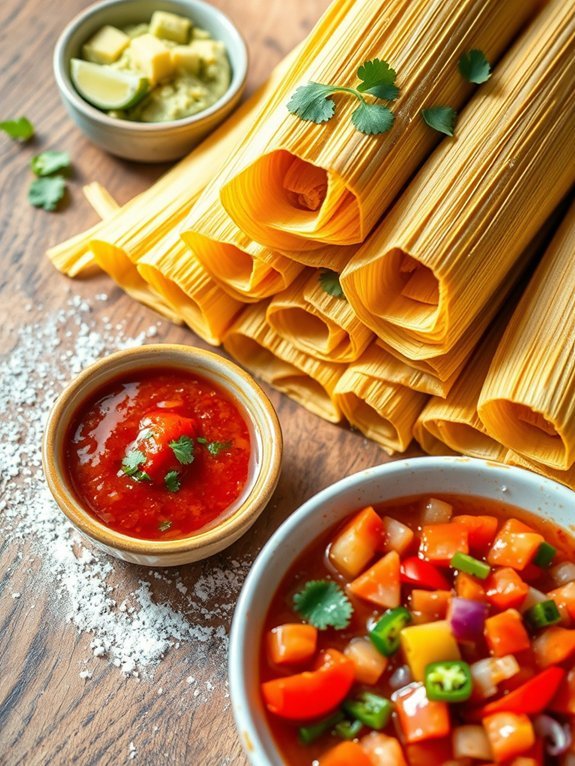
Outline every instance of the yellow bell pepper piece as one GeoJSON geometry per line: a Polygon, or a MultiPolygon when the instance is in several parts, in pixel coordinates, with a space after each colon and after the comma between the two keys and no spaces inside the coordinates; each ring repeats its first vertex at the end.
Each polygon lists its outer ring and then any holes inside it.
{"type": "Polygon", "coordinates": [[[443,661],[461,660],[461,656],[458,645],[453,635],[448,621],[444,620],[425,624],[406,627],[401,632],[400,636],[402,649],[405,659],[409,666],[414,680],[419,681],[425,681],[425,669],[428,664],[443,661]]]}

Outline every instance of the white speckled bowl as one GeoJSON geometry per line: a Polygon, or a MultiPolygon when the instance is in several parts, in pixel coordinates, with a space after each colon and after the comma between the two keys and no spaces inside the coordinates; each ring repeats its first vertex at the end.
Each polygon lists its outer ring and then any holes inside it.
{"type": "Polygon", "coordinates": [[[265,508],[278,482],[281,467],[282,445],[281,429],[274,408],[264,392],[251,376],[239,367],[221,356],[196,347],[170,344],[157,344],[119,351],[93,364],[77,376],[62,393],[51,410],[44,433],[42,456],[44,470],[49,488],[61,510],[81,533],[103,551],[122,560],[142,565],[163,567],[180,565],[204,559],[228,547],[249,529],[265,508]],[[134,372],[155,368],[172,369],[194,373],[215,384],[233,398],[238,405],[249,428],[251,440],[251,454],[248,480],[243,492],[225,512],[209,524],[187,537],[173,540],[154,541],[135,538],[112,530],[89,513],[78,500],[70,485],[64,459],[65,443],[69,426],[80,406],[99,389],[110,381],[134,372]]]}
{"type": "Polygon", "coordinates": [[[64,30],[56,43],[53,62],[55,78],[65,107],[72,118],[89,139],[107,151],[123,158],[143,162],[163,162],[178,159],[186,154],[221,122],[237,105],[245,88],[248,66],[248,54],[244,40],[235,26],[219,9],[201,0],[104,0],[91,6],[73,19],[64,30]],[[98,29],[107,24],[119,27],[149,20],[154,10],[164,10],[184,15],[225,44],[232,69],[232,80],[228,91],[212,106],[196,115],[178,120],[160,123],[133,122],[112,118],[88,103],[78,94],[70,79],[70,59],[79,55],[81,47],[98,29]]]}
{"type": "Polygon", "coordinates": [[[490,462],[458,457],[423,457],[397,461],[366,470],[345,478],[311,498],[283,523],[261,551],[245,582],[235,611],[230,640],[229,675],[233,712],[244,749],[252,766],[281,766],[284,762],[277,749],[267,726],[259,688],[259,660],[261,631],[271,599],[294,561],[313,540],[354,511],[364,506],[421,494],[446,493],[483,497],[507,503],[556,522],[573,532],[575,523],[575,493],[563,486],[526,470],[490,462]]]}

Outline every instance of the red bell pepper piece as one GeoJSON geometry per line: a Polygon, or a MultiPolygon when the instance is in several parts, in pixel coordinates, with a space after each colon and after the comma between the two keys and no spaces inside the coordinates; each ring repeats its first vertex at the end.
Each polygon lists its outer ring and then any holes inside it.
{"type": "Polygon", "coordinates": [[[539,713],[546,709],[557,692],[567,672],[562,668],[555,666],[547,669],[536,675],[513,691],[473,712],[473,718],[483,718],[501,712],[510,712],[530,715],[539,713]]]}
{"type": "Polygon", "coordinates": [[[261,686],[264,701],[269,711],[283,718],[294,720],[303,720],[317,717],[327,714],[339,705],[347,695],[355,679],[354,663],[336,649],[328,649],[320,655],[314,670],[265,682],[261,686]]]}
{"type": "Polygon", "coordinates": [[[446,578],[437,567],[430,563],[414,556],[405,558],[401,563],[400,570],[400,578],[403,583],[423,588],[434,590],[450,590],[451,586],[446,578]]]}

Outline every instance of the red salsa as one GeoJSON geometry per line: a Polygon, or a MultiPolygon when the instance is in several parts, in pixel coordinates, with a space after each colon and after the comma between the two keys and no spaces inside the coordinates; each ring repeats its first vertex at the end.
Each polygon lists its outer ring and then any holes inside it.
{"type": "Polygon", "coordinates": [[[236,402],[210,381],[180,370],[155,369],[135,373],[107,384],[82,405],[72,422],[66,440],[66,462],[72,487],[80,502],[99,520],[112,529],[136,538],[159,540],[182,538],[200,529],[226,511],[241,494],[247,482],[250,456],[250,437],[247,425],[236,402]]]}
{"type": "Polygon", "coordinates": [[[446,495],[402,500],[376,508],[367,507],[351,515],[345,523],[317,540],[300,556],[283,581],[270,606],[261,643],[261,693],[270,729],[287,766],[519,766],[570,765],[575,762],[575,581],[574,542],[561,527],[495,501],[446,495]]]}

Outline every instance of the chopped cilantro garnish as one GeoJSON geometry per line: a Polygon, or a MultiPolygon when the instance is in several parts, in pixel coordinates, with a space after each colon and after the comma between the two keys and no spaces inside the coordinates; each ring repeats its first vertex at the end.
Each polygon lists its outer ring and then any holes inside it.
{"type": "Polygon", "coordinates": [[[169,492],[173,492],[174,493],[179,491],[181,487],[180,475],[177,471],[173,470],[165,474],[164,481],[165,485],[169,492]]]}
{"type": "Polygon", "coordinates": [[[462,54],[459,60],[458,67],[459,71],[463,78],[472,83],[481,84],[487,81],[491,75],[491,66],[484,53],[481,50],[473,49],[462,54]]]}
{"type": "Polygon", "coordinates": [[[16,119],[4,121],[0,122],[0,130],[4,131],[10,138],[23,142],[28,141],[34,134],[34,128],[31,122],[25,117],[23,116],[16,119]]]}
{"type": "Polygon", "coordinates": [[[36,178],[31,184],[28,191],[28,201],[35,207],[42,208],[47,211],[54,211],[65,194],[66,188],[66,184],[64,178],[59,175],[54,176],[36,178]]]}
{"type": "Polygon", "coordinates": [[[320,268],[318,277],[320,285],[325,292],[331,296],[345,300],[346,299],[340,283],[339,274],[336,272],[327,268],[320,268]]]}
{"type": "Polygon", "coordinates": [[[51,175],[55,173],[70,168],[70,158],[67,152],[48,150],[33,157],[31,161],[31,167],[35,175],[42,177],[51,175]]]}
{"type": "Polygon", "coordinates": [[[231,441],[222,442],[216,441],[209,442],[205,437],[198,437],[197,440],[198,443],[205,446],[209,453],[213,456],[217,456],[220,452],[224,451],[229,450],[232,445],[231,441]]]}
{"type": "Polygon", "coordinates": [[[165,521],[161,521],[158,525],[158,530],[162,532],[168,531],[172,526],[173,524],[174,523],[170,520],[163,520],[165,521]]]}
{"type": "Polygon", "coordinates": [[[169,445],[179,463],[183,465],[190,465],[194,460],[194,442],[192,438],[185,435],[174,441],[169,442],[169,445]]]}
{"type": "Polygon", "coordinates": [[[293,598],[293,606],[298,615],[317,628],[323,630],[331,626],[337,629],[342,629],[348,626],[353,610],[352,604],[342,589],[334,581],[320,580],[307,582],[301,591],[295,594],[293,598]]]}
{"type": "Polygon", "coordinates": [[[421,110],[421,114],[423,119],[427,125],[437,131],[453,137],[457,113],[454,109],[448,106],[436,106],[421,110]]]}
{"type": "Polygon", "coordinates": [[[394,100],[399,94],[399,90],[395,84],[396,73],[387,63],[376,58],[366,62],[359,67],[357,75],[361,82],[357,88],[353,88],[319,83],[311,81],[304,85],[298,87],[292,95],[287,105],[287,110],[304,120],[320,124],[329,121],[336,113],[336,104],[331,96],[336,93],[346,93],[354,96],[361,102],[351,115],[352,122],[358,131],[368,135],[381,134],[390,130],[394,121],[394,115],[388,107],[366,101],[363,94],[368,94],[373,97],[388,101],[394,100]]]}
{"type": "Polygon", "coordinates": [[[127,476],[132,476],[140,471],[139,466],[146,462],[146,458],[144,453],[137,449],[133,449],[128,452],[122,461],[122,470],[127,476]]]}

